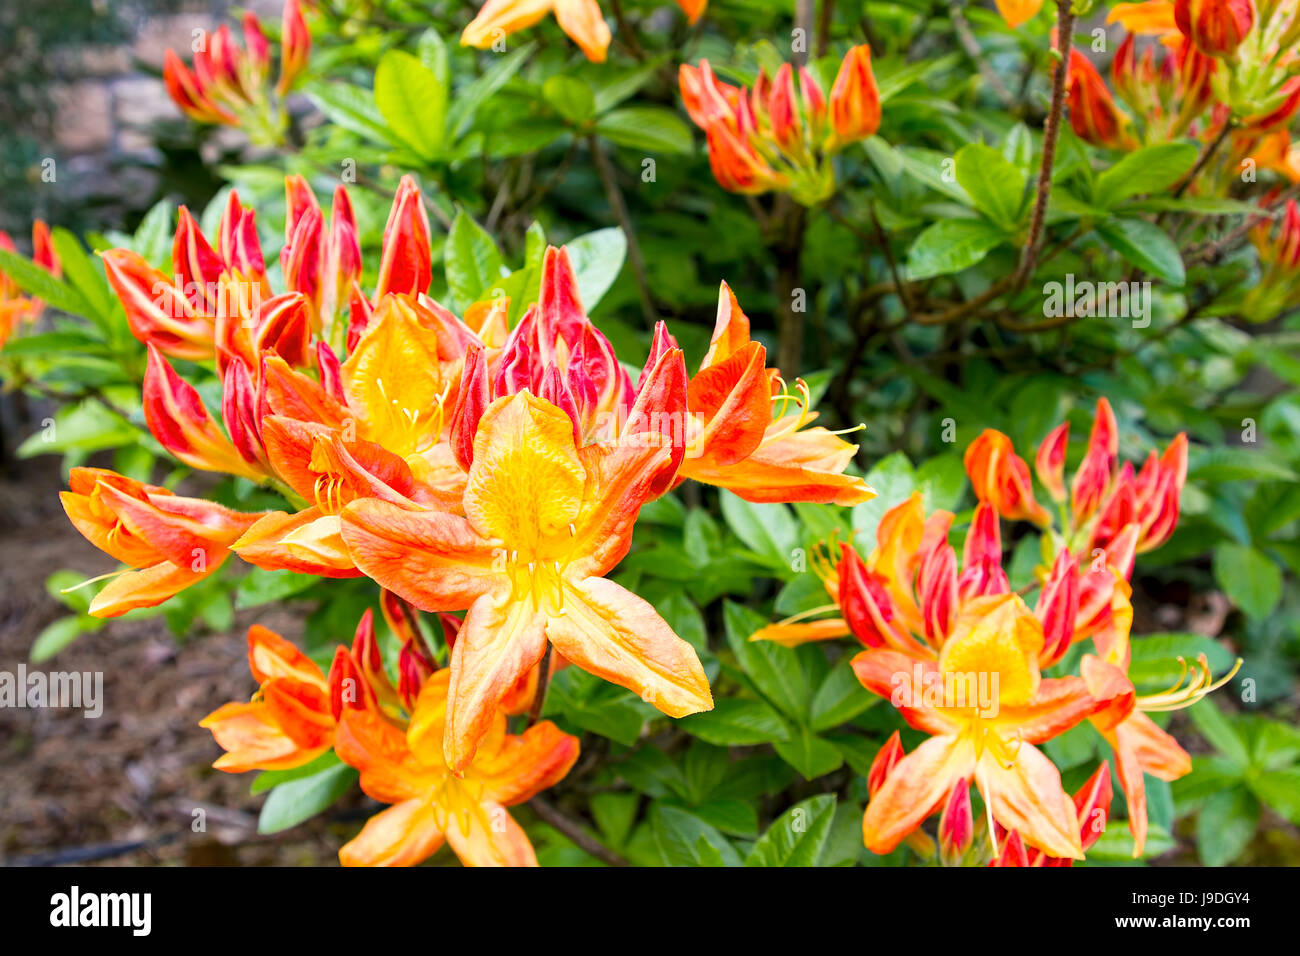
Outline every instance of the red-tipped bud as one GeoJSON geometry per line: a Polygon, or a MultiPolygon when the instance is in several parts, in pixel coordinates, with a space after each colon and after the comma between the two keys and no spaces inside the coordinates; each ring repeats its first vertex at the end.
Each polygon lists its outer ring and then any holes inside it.
{"type": "Polygon", "coordinates": [[[283,98],[307,64],[311,47],[311,39],[309,30],[297,0],[286,0],[282,17],[281,48],[281,69],[279,81],[277,85],[277,94],[283,98]]]}
{"type": "Polygon", "coordinates": [[[1103,760],[1090,777],[1076,793],[1073,798],[1079,823],[1082,849],[1086,851],[1097,841],[1106,828],[1113,794],[1109,764],[1103,760]]]}
{"type": "Polygon", "coordinates": [[[1011,441],[1004,433],[987,428],[965,451],[964,464],[977,498],[992,505],[998,513],[1009,520],[1029,520],[1041,526],[1050,524],[1050,515],[1035,501],[1028,465],[1014,451],[1011,441]]]}
{"type": "Polygon", "coordinates": [[[1035,459],[1035,470],[1039,479],[1054,500],[1060,502],[1065,500],[1066,496],[1063,474],[1069,434],[1069,423],[1065,422],[1053,429],[1044,439],[1040,445],[1035,459]]]}
{"type": "Polygon", "coordinates": [[[1044,643],[1040,656],[1040,666],[1045,668],[1059,661],[1068,649],[1073,639],[1079,606],[1079,587],[1076,561],[1064,547],[1058,554],[1048,579],[1043,586],[1035,612],[1044,632],[1044,643]]]}
{"type": "Polygon", "coordinates": [[[1001,563],[1001,548],[1000,529],[997,512],[990,503],[982,503],[976,508],[965,542],[963,552],[963,568],[958,580],[959,599],[966,601],[974,597],[1006,593],[1010,590],[1009,583],[1001,563]]]}
{"type": "Polygon", "coordinates": [[[838,602],[851,631],[864,645],[878,647],[886,644],[891,630],[890,624],[896,615],[892,600],[878,576],[867,567],[856,550],[847,542],[842,544],[841,558],[837,566],[838,586],[838,602]]]}
{"type": "Polygon", "coordinates": [[[142,393],[143,412],[147,426],[156,439],[178,459],[196,468],[259,478],[262,472],[247,463],[208,412],[197,391],[176,373],[157,349],[150,344],[142,393]]]}
{"type": "Polygon", "coordinates": [[[1101,505],[1111,484],[1118,459],[1118,427],[1109,402],[1104,397],[1099,399],[1086,453],[1074,477],[1071,487],[1072,508],[1075,524],[1080,526],[1089,519],[1101,505]]]}
{"type": "Polygon", "coordinates": [[[270,469],[261,437],[261,411],[265,402],[265,383],[258,389],[244,361],[236,356],[227,364],[223,377],[222,418],[233,444],[245,461],[257,464],[264,469],[270,469]]]}
{"type": "Polygon", "coordinates": [[[896,730],[877,753],[869,769],[867,780],[869,797],[874,797],[883,785],[891,771],[906,755],[901,742],[900,732],[896,730]]]}
{"type": "Polygon", "coordinates": [[[210,315],[216,312],[218,301],[218,284],[226,265],[213,249],[187,208],[182,206],[179,211],[179,220],[173,243],[173,266],[177,282],[186,299],[194,309],[205,312],[210,315]]]}
{"type": "Polygon", "coordinates": [[[1179,29],[1201,52],[1213,56],[1228,56],[1234,52],[1254,26],[1256,15],[1254,0],[1174,0],[1174,19],[1179,29]]]}
{"type": "Polygon", "coordinates": [[[491,401],[486,355],[482,347],[471,343],[466,354],[460,381],[460,389],[451,415],[449,440],[454,457],[462,469],[468,472],[473,460],[473,446],[479,420],[491,401]]]}
{"type": "Polygon", "coordinates": [[[990,867],[1027,867],[1029,863],[1028,854],[1023,840],[1017,831],[1012,830],[1007,835],[998,856],[989,863],[990,867]]]}
{"type": "Polygon", "coordinates": [[[399,658],[399,679],[397,693],[408,713],[414,713],[416,700],[425,680],[437,670],[436,664],[430,660],[415,640],[409,640],[403,645],[399,658]]]}
{"type": "Polygon", "coordinates": [[[258,354],[266,350],[274,350],[291,365],[301,367],[310,363],[310,345],[312,332],[311,309],[308,299],[299,292],[289,292],[274,297],[263,302],[253,317],[256,332],[255,347],[258,354]]]}
{"type": "Polygon", "coordinates": [[[375,295],[376,301],[389,293],[416,295],[426,292],[432,279],[430,228],[419,187],[411,176],[404,176],[400,184],[385,228],[378,281],[375,295]]]}
{"type": "Polygon", "coordinates": [[[950,791],[939,821],[938,838],[941,858],[945,864],[952,865],[960,860],[972,844],[974,835],[974,823],[969,788],[969,781],[963,777],[956,782],[950,791]]]}
{"type": "Polygon", "coordinates": [[[776,75],[766,100],[767,111],[773,137],[782,148],[790,151],[798,147],[803,137],[802,124],[800,120],[796,98],[794,80],[794,71],[790,64],[786,63],[781,66],[776,75]]]}

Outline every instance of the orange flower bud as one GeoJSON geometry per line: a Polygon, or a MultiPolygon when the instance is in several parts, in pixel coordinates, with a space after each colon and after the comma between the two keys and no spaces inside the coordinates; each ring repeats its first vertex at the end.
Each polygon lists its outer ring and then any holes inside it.
{"type": "Polygon", "coordinates": [[[1042,0],[995,0],[996,6],[999,12],[1008,26],[1014,29],[1027,22],[1037,15],[1042,5],[1042,0]]]}
{"type": "Polygon", "coordinates": [[[1001,515],[1009,520],[1029,520],[1041,526],[1050,525],[1050,516],[1034,499],[1028,465],[1014,452],[1010,438],[994,429],[986,429],[968,448],[964,457],[964,464],[977,498],[994,506],[1001,515]]]}
{"type": "Polygon", "coordinates": [[[1213,56],[1226,56],[1234,52],[1254,26],[1256,15],[1254,0],[1174,0],[1174,17],[1179,30],[1203,52],[1213,56]]]}
{"type": "Polygon", "coordinates": [[[868,45],[862,44],[850,49],[843,60],[830,94],[829,106],[833,135],[833,145],[827,149],[839,149],[851,142],[871,136],[879,129],[881,115],[880,97],[871,66],[871,53],[868,45]]]}
{"type": "Polygon", "coordinates": [[[1050,666],[1062,658],[1072,643],[1079,606],[1079,586],[1076,562],[1068,549],[1062,547],[1054,563],[1049,577],[1042,587],[1035,613],[1043,628],[1044,642],[1039,661],[1041,668],[1050,666]]]}
{"type": "Polygon", "coordinates": [[[1104,397],[1098,400],[1094,422],[1090,436],[1088,448],[1071,485],[1072,510],[1076,525],[1081,525],[1094,514],[1101,505],[1111,484],[1118,459],[1118,435],[1117,424],[1109,402],[1104,397]]]}
{"type": "Polygon", "coordinates": [[[1095,66],[1080,51],[1071,49],[1067,71],[1067,100],[1069,104],[1071,125],[1077,135],[1092,144],[1119,148],[1129,145],[1133,139],[1128,132],[1128,118],[1120,111],[1095,66]]]}
{"type": "Polygon", "coordinates": [[[767,110],[773,138],[784,149],[790,151],[797,148],[802,139],[802,127],[797,106],[792,67],[787,63],[781,66],[777,73],[766,102],[767,110]]]}
{"type": "Polygon", "coordinates": [[[277,95],[284,97],[298,76],[304,70],[309,57],[311,45],[310,33],[297,0],[286,0],[282,17],[281,48],[281,64],[280,77],[277,86],[277,95]]]}

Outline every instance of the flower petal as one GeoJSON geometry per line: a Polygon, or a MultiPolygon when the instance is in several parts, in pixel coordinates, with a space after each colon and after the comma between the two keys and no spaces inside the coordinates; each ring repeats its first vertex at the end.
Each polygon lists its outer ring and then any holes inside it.
{"type": "Polygon", "coordinates": [[[863,818],[864,845],[875,854],[888,854],[943,803],[955,782],[970,775],[976,764],[974,747],[970,741],[957,736],[933,736],[893,766],[880,789],[870,800],[863,818]]]}
{"type": "Polygon", "coordinates": [[[629,689],[666,714],[677,718],[712,709],[713,703],[707,679],[693,647],[675,634],[650,604],[615,583],[597,576],[577,582],[565,581],[563,613],[548,615],[547,632],[554,647],[571,663],[595,675],[629,689]]]}
{"type": "Polygon", "coordinates": [[[369,819],[359,834],[340,849],[339,856],[342,866],[414,866],[424,861],[441,847],[446,837],[437,824],[435,809],[423,796],[394,805],[369,819]]]}
{"type": "Polygon", "coordinates": [[[1026,842],[1055,857],[1083,859],[1079,827],[1073,802],[1064,792],[1058,770],[1044,754],[1030,743],[1021,744],[1009,766],[1005,766],[991,751],[985,750],[975,770],[976,783],[995,820],[1007,829],[1018,831],[1026,842]]]}

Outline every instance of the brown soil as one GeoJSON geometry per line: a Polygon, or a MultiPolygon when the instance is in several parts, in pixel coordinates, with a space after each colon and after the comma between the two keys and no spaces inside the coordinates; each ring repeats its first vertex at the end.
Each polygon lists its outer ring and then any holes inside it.
{"type": "MultiPolygon", "coordinates": [[[[162,619],[111,622],[99,632],[83,636],[50,661],[28,667],[48,671],[103,671],[103,715],[89,720],[80,710],[0,708],[0,863],[49,862],[100,862],[105,865],[189,864],[204,865],[333,864],[339,847],[357,828],[357,824],[315,820],[277,836],[261,836],[255,830],[262,797],[248,795],[254,774],[233,775],[210,769],[220,752],[209,733],[196,725],[204,715],[227,700],[246,699],[255,689],[247,668],[243,634],[256,621],[295,637],[299,626],[292,616],[266,608],[239,613],[229,634],[191,634],[178,643],[162,619]],[[206,832],[193,832],[198,808],[206,815],[206,832]]],[[[55,492],[63,485],[55,457],[19,463],[17,473],[0,480],[0,671],[16,672],[42,628],[68,611],[44,590],[47,576],[65,567],[93,576],[114,569],[112,561],[85,542],[64,518],[55,492]]],[[[336,812],[365,801],[356,794],[336,812]]]]}

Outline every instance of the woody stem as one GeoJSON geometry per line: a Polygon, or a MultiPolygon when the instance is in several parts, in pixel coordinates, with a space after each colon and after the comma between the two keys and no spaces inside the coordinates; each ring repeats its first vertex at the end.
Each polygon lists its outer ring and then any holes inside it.
{"type": "Polygon", "coordinates": [[[1016,272],[1013,287],[1019,288],[1031,277],[1037,262],[1047,207],[1050,195],[1052,170],[1064,109],[1068,69],[1075,18],[1071,0],[1058,0],[1057,40],[1055,50],[1058,60],[1053,77],[1051,104],[1044,128],[1041,162],[1032,217],[1020,264],[1016,272]]]}

